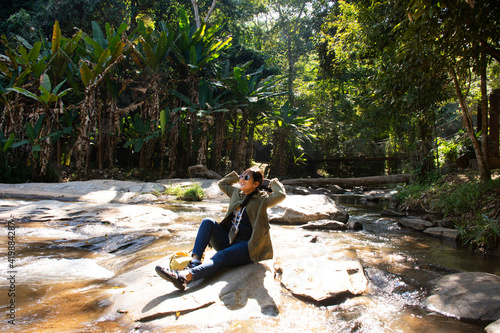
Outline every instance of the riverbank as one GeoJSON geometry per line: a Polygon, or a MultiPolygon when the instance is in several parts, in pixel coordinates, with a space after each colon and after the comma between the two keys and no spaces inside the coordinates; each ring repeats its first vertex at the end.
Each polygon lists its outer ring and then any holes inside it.
{"type": "Polygon", "coordinates": [[[427,181],[418,184],[414,182],[398,188],[398,192],[395,196],[395,203],[399,210],[409,212],[413,215],[421,215],[430,220],[438,220],[445,221],[449,227],[454,227],[458,229],[461,243],[470,246],[476,253],[499,254],[500,246],[500,227],[499,223],[500,211],[500,172],[496,169],[492,174],[492,180],[486,184],[481,182],[477,171],[451,172],[427,181]]]}

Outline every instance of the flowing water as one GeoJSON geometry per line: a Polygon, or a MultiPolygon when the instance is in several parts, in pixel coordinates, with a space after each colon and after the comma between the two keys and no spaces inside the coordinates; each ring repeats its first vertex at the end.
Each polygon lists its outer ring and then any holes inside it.
{"type": "MultiPolygon", "coordinates": [[[[17,221],[15,229],[15,260],[9,262],[7,221],[2,222],[0,232],[0,250],[4,255],[0,258],[1,332],[100,332],[149,331],[142,327],[102,318],[109,303],[107,291],[113,287],[108,282],[112,277],[159,259],[175,251],[190,249],[199,223],[206,215],[220,219],[224,213],[219,204],[194,205],[178,203],[164,207],[180,214],[175,224],[140,227],[120,227],[107,223],[65,220],[45,221],[17,221]],[[15,325],[8,323],[12,299],[15,303],[15,325]]],[[[370,203],[357,196],[340,196],[336,199],[348,210],[351,219],[363,223],[364,231],[332,232],[315,232],[330,251],[353,250],[361,261],[373,286],[369,294],[351,299],[339,305],[320,307],[300,301],[283,290],[278,316],[238,323],[235,327],[215,327],[200,329],[209,332],[239,331],[245,332],[483,332],[486,325],[482,323],[468,323],[424,310],[423,301],[427,294],[429,281],[459,271],[481,271],[500,275],[500,257],[477,256],[449,241],[400,228],[393,219],[381,218],[379,213],[388,203],[370,203]]],[[[286,226],[272,225],[271,234],[288,230],[286,226]]]]}

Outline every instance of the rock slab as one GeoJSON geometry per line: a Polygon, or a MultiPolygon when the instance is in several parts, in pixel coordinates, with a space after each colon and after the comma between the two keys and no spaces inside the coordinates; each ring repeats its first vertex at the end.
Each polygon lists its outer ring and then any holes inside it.
{"type": "Polygon", "coordinates": [[[424,233],[431,234],[431,235],[456,240],[458,236],[459,232],[457,229],[446,228],[440,227],[432,227],[424,230],[424,233]]]}
{"type": "Polygon", "coordinates": [[[420,231],[422,231],[426,229],[434,226],[432,222],[416,218],[403,218],[399,219],[398,223],[408,228],[420,231]]]}
{"type": "Polygon", "coordinates": [[[222,271],[213,277],[194,282],[183,291],[179,291],[170,283],[159,277],[155,272],[154,267],[159,264],[168,266],[168,260],[161,259],[119,276],[109,282],[116,287],[112,288],[111,304],[105,318],[110,319],[125,315],[129,321],[149,323],[157,327],[191,325],[195,323],[202,323],[208,325],[224,323],[225,321],[244,320],[266,316],[276,316],[279,312],[278,307],[280,300],[280,287],[274,280],[273,270],[264,264],[250,264],[229,270],[222,271]]]}
{"type": "Polygon", "coordinates": [[[364,270],[359,261],[347,258],[343,260],[335,259],[325,256],[321,257],[306,257],[293,260],[288,260],[278,264],[278,270],[282,273],[281,282],[284,287],[296,296],[316,303],[329,305],[334,304],[339,304],[347,298],[362,294],[368,291],[368,281],[364,273],[364,270]]]}
{"type": "Polygon", "coordinates": [[[426,307],[431,310],[446,315],[469,320],[494,321],[500,319],[500,277],[492,274],[479,272],[470,272],[466,273],[462,273],[447,275],[438,280],[432,290],[430,295],[426,300],[426,307]]]}
{"type": "Polygon", "coordinates": [[[339,221],[345,223],[348,221],[348,213],[332,199],[325,195],[319,195],[309,195],[306,197],[298,195],[293,195],[289,196],[282,202],[280,204],[269,209],[269,217],[271,223],[276,223],[296,225],[303,224],[312,221],[322,220],[326,219],[339,221]]]}

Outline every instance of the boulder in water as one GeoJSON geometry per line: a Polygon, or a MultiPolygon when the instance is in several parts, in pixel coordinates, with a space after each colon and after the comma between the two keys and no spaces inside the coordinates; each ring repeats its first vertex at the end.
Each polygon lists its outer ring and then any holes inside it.
{"type": "Polygon", "coordinates": [[[468,320],[494,321],[500,319],[500,277],[492,274],[479,272],[469,272],[447,275],[436,281],[430,295],[426,300],[426,307],[431,310],[438,312],[442,314],[468,320]]]}
{"type": "Polygon", "coordinates": [[[347,212],[332,199],[325,195],[308,195],[307,197],[295,195],[288,195],[286,199],[276,206],[269,209],[269,214],[270,222],[273,223],[292,224],[293,225],[304,224],[311,221],[323,220],[324,219],[334,220],[346,223],[349,217],[347,212]]]}

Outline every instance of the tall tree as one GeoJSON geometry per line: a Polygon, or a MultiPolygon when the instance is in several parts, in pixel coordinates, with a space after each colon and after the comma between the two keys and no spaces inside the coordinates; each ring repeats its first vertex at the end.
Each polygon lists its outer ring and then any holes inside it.
{"type": "Polygon", "coordinates": [[[451,77],[461,109],[462,115],[469,137],[472,142],[478,164],[481,180],[488,181],[491,177],[488,152],[488,122],[486,116],[487,104],[486,67],[491,57],[499,62],[500,41],[498,40],[500,15],[500,6],[497,1],[489,0],[478,1],[450,0],[430,4],[426,1],[420,0],[411,1],[407,9],[408,14],[413,23],[407,27],[412,31],[423,31],[421,45],[429,48],[432,53],[439,56],[441,64],[451,77]],[[481,78],[481,101],[484,116],[482,120],[481,140],[479,140],[472,124],[472,119],[468,99],[472,73],[481,78]]]}

